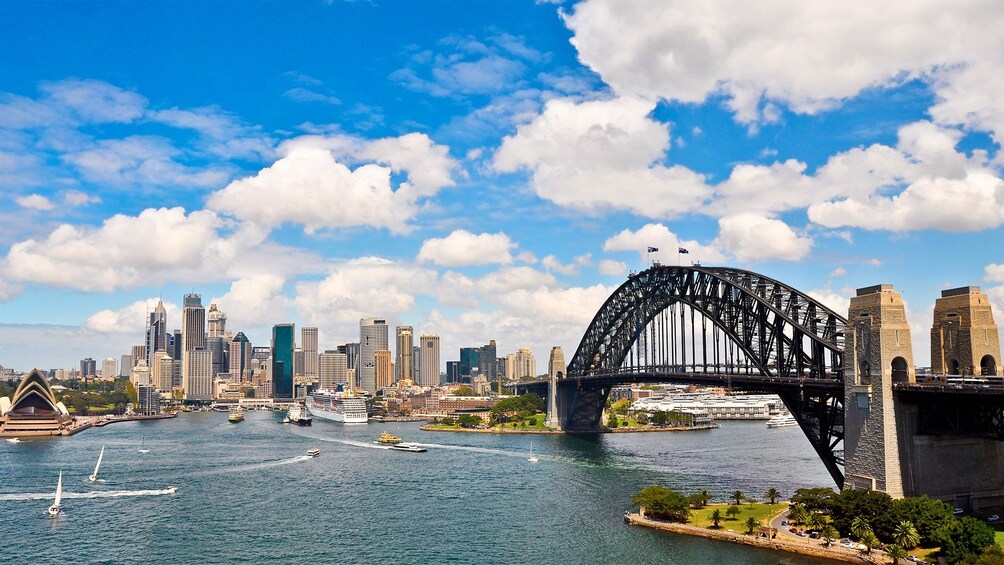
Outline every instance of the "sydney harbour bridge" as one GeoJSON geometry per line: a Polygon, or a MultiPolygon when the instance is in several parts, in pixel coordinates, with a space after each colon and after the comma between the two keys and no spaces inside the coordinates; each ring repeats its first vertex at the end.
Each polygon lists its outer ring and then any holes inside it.
{"type": "MultiPolygon", "coordinates": [[[[656,266],[631,276],[606,301],[591,321],[564,374],[548,380],[517,383],[517,390],[532,390],[544,396],[553,394],[554,422],[568,433],[602,431],[601,416],[612,386],[629,383],[674,383],[719,386],[734,390],[777,394],[794,417],[838,487],[848,487],[880,489],[894,495],[927,493],[944,498],[967,496],[966,504],[987,507],[1004,504],[1004,491],[991,493],[992,476],[983,494],[930,492],[929,484],[945,482],[937,466],[953,462],[939,459],[987,453],[986,441],[996,450],[989,474],[1004,466],[1004,386],[984,380],[960,384],[944,378],[918,383],[915,376],[909,332],[901,297],[887,284],[858,290],[847,318],[803,292],[770,277],[736,268],[656,266]],[[845,460],[845,440],[850,442],[847,453],[854,461],[845,460]]],[[[958,313],[949,313],[944,324],[948,332],[931,330],[956,368],[966,365],[965,356],[978,356],[968,364],[977,374],[996,375],[999,370],[1000,345],[995,325],[992,337],[997,342],[981,360],[975,342],[958,346],[982,327],[983,308],[978,287],[967,287],[946,299],[949,306],[968,300],[958,313]]]]}

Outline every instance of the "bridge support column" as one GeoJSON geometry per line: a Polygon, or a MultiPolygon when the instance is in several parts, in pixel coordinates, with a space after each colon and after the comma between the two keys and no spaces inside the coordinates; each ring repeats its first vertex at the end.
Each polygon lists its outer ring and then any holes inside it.
{"type": "Polygon", "coordinates": [[[893,382],[915,382],[911,337],[901,294],[890,285],[878,285],[860,289],[850,303],[845,343],[850,355],[845,355],[844,441],[845,457],[845,488],[853,488],[877,490],[898,498],[904,495],[895,410],[892,387],[893,382]]]}
{"type": "Polygon", "coordinates": [[[553,370],[549,376],[548,399],[548,406],[546,422],[546,426],[558,430],[562,430],[562,424],[558,407],[558,398],[557,375],[553,370]]]}

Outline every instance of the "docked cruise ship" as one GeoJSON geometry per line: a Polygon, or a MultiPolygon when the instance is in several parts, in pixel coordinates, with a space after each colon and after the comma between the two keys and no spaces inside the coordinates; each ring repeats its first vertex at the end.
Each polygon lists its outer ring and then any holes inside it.
{"type": "Polygon", "coordinates": [[[365,398],[359,396],[355,396],[350,393],[334,392],[323,390],[318,390],[308,396],[306,406],[311,414],[319,418],[345,423],[367,423],[367,410],[365,398]]]}

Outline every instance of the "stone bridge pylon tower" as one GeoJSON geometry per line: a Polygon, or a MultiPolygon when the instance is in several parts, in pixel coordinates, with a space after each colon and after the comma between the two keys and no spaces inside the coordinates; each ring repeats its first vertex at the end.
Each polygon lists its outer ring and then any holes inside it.
{"type": "Polygon", "coordinates": [[[859,289],[850,302],[845,342],[849,355],[845,355],[845,410],[844,436],[846,487],[883,491],[894,497],[903,497],[903,488],[892,382],[916,382],[910,331],[901,294],[889,283],[859,289]]]}
{"type": "Polygon", "coordinates": [[[931,336],[931,352],[932,372],[936,375],[1001,376],[1001,354],[998,328],[993,319],[989,297],[976,285],[942,291],[941,298],[936,299],[931,336]]]}

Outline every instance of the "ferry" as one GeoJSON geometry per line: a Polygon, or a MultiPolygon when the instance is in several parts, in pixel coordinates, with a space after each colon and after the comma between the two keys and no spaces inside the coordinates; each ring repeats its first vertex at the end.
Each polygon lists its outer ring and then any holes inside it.
{"type": "Polygon", "coordinates": [[[390,449],[395,450],[401,451],[416,452],[427,452],[426,448],[411,444],[403,443],[396,444],[390,445],[390,449]]]}
{"type": "Polygon", "coordinates": [[[307,451],[307,455],[311,457],[318,457],[320,454],[320,450],[315,448],[314,449],[310,449],[307,451]]]}
{"type": "Polygon", "coordinates": [[[306,407],[312,415],[324,419],[349,424],[366,423],[368,419],[366,403],[364,398],[348,392],[334,392],[321,389],[308,396],[306,403],[306,407]]]}
{"type": "Polygon", "coordinates": [[[376,441],[376,443],[383,444],[398,444],[402,443],[402,439],[389,433],[384,431],[376,441]]]}
{"type": "Polygon", "coordinates": [[[798,423],[794,416],[789,413],[782,413],[771,418],[767,423],[767,428],[775,428],[793,426],[797,426],[798,423]]]}
{"type": "Polygon", "coordinates": [[[232,411],[228,417],[228,421],[231,423],[236,423],[243,422],[245,418],[245,414],[241,410],[237,409],[239,410],[232,411]]]}

